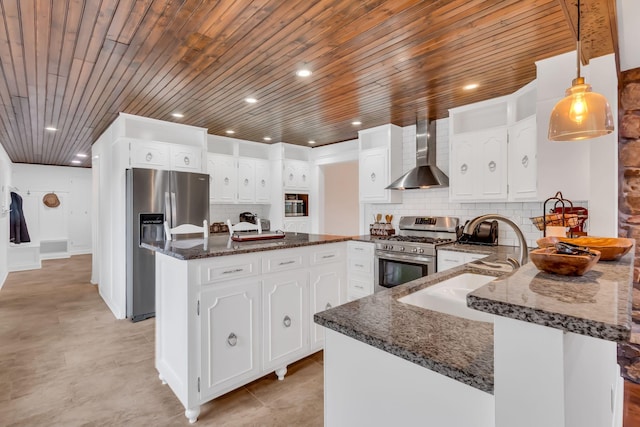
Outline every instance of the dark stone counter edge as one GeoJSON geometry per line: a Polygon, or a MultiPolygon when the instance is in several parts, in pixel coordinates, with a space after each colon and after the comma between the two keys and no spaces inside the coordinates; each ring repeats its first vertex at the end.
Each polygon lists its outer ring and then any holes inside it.
{"type": "Polygon", "coordinates": [[[249,248],[244,249],[240,249],[212,251],[211,252],[186,255],[182,254],[143,242],[139,245],[142,247],[181,260],[186,260],[203,259],[213,257],[228,256],[247,253],[251,253],[307,246],[335,243],[354,240],[351,236],[340,237],[336,236],[330,240],[307,242],[293,242],[275,246],[256,247],[255,245],[249,248]]]}
{"type": "Polygon", "coordinates": [[[473,376],[468,373],[444,364],[436,362],[430,359],[410,351],[400,346],[394,345],[387,341],[379,339],[357,331],[341,324],[322,317],[322,312],[314,314],[314,322],[318,324],[369,345],[440,374],[490,394],[494,394],[494,388],[493,377],[487,377],[473,376]]]}
{"type": "Polygon", "coordinates": [[[628,341],[631,335],[631,321],[624,325],[613,325],[593,320],[544,311],[528,307],[519,306],[497,301],[492,301],[472,295],[467,295],[467,305],[471,308],[487,313],[549,327],[569,332],[601,339],[611,341],[621,342],[628,341]]]}

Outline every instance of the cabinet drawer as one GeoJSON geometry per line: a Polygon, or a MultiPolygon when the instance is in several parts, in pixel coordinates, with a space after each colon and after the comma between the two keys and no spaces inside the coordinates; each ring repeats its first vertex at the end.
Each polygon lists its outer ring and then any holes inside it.
{"type": "Polygon", "coordinates": [[[347,287],[349,295],[356,294],[363,296],[369,295],[373,293],[373,277],[355,276],[350,275],[348,279],[348,287],[347,287]]]}
{"type": "Polygon", "coordinates": [[[355,257],[349,257],[348,262],[348,270],[349,274],[357,273],[365,275],[373,275],[374,262],[373,258],[355,257]]]}
{"type": "Polygon", "coordinates": [[[208,262],[200,267],[200,283],[203,284],[231,280],[253,276],[260,274],[260,266],[261,268],[260,258],[255,256],[249,257],[240,257],[231,260],[227,259],[221,262],[208,262]]]}
{"type": "Polygon", "coordinates": [[[275,256],[263,257],[263,271],[265,274],[302,268],[306,266],[304,254],[296,253],[287,251],[287,253],[280,254],[275,256]]]}
{"type": "Polygon", "coordinates": [[[333,262],[337,262],[344,258],[342,246],[331,245],[331,246],[327,248],[323,248],[319,250],[313,251],[311,255],[310,260],[311,265],[316,265],[329,263],[333,262]]]}
{"type": "Polygon", "coordinates": [[[350,241],[348,244],[348,257],[354,256],[358,256],[373,257],[374,253],[374,243],[367,243],[350,241]]]}

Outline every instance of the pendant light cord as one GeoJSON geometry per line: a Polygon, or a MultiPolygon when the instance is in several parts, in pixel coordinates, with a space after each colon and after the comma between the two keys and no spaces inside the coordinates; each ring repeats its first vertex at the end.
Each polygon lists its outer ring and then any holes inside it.
{"type": "Polygon", "coordinates": [[[580,0],[578,0],[577,3],[577,80],[579,80],[581,76],[580,74],[581,68],[581,19],[580,4],[580,0]]]}

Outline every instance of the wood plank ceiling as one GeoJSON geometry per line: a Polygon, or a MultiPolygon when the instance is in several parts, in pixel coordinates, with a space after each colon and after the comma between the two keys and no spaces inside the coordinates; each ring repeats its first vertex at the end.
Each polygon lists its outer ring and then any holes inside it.
{"type": "MultiPolygon", "coordinates": [[[[388,123],[406,126],[414,123],[416,117],[445,118],[449,108],[513,92],[535,78],[535,61],[575,49],[575,40],[559,0],[451,0],[447,1],[385,0],[242,0],[2,0],[0,24],[0,140],[13,162],[67,165],[80,153],[90,154],[90,145],[121,112],[204,127],[212,134],[225,135],[226,130],[233,129],[237,138],[263,142],[263,137],[306,146],[311,139],[319,145],[357,138],[357,130],[388,123]],[[314,72],[310,78],[297,77],[294,72],[304,65],[314,72]],[[481,85],[474,91],[461,90],[468,82],[481,85]],[[256,97],[256,104],[245,103],[244,97],[256,97]],[[183,119],[172,118],[174,112],[185,114],[183,119]],[[359,128],[350,123],[361,120],[359,128]]],[[[84,158],[80,166],[90,166],[90,158],[84,158]]],[[[607,3],[614,0],[582,0],[607,3]]]]}

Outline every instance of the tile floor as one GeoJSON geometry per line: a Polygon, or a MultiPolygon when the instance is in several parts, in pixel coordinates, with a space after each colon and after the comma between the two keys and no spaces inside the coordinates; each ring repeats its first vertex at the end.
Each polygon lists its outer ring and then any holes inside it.
{"type": "MultiPolygon", "coordinates": [[[[154,319],[133,323],[127,320],[116,320],[98,295],[97,287],[90,284],[91,255],[44,261],[42,270],[11,273],[0,293],[0,426],[189,426],[183,414],[183,408],[169,388],[160,384],[154,365],[154,319]]],[[[280,383],[272,373],[204,405],[197,426],[323,426],[323,360],[320,352],[290,366],[286,379],[280,383]]],[[[640,386],[627,381],[625,400],[625,427],[640,426],[640,386]]]]}
{"type": "MultiPolygon", "coordinates": [[[[91,257],[87,255],[61,260],[44,261],[42,270],[11,273],[0,292],[0,426],[189,426],[183,414],[184,409],[169,388],[160,384],[154,365],[154,319],[133,323],[127,320],[116,320],[98,294],[97,287],[90,284],[91,257]]],[[[279,382],[274,375],[266,376],[204,405],[197,426],[323,426],[323,376],[322,355],[321,351],[290,366],[285,381],[279,382]]]]}

